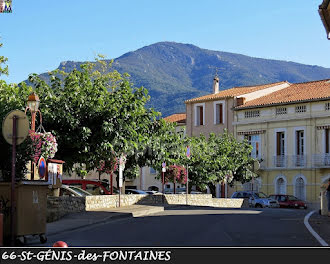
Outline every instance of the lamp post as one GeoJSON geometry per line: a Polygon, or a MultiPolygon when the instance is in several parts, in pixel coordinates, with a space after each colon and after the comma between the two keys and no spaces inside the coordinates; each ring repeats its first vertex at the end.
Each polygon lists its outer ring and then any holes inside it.
{"type": "Polygon", "coordinates": [[[25,110],[29,109],[31,113],[31,129],[34,133],[35,130],[35,127],[36,113],[39,111],[40,114],[40,111],[38,110],[40,102],[39,98],[36,93],[33,92],[29,95],[27,103],[27,109],[25,110]]]}
{"type": "MultiPolygon", "coordinates": [[[[32,92],[29,96],[28,98],[27,105],[25,112],[26,114],[27,110],[28,109],[29,109],[31,113],[31,131],[35,132],[35,127],[36,113],[39,112],[40,116],[40,120],[41,118],[41,114],[39,110],[38,110],[40,102],[39,98],[35,92],[32,92]]],[[[35,162],[31,161],[31,180],[34,180],[34,163],[35,162]]]]}

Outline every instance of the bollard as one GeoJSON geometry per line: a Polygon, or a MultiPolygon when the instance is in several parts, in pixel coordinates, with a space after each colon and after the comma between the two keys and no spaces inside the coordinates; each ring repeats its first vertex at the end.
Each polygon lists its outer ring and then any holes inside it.
{"type": "Polygon", "coordinates": [[[58,241],[54,243],[53,246],[54,247],[68,247],[68,245],[63,241],[58,241]]]}
{"type": "Polygon", "coordinates": [[[3,247],[3,219],[2,208],[2,204],[0,201],[0,247],[3,247]]]}

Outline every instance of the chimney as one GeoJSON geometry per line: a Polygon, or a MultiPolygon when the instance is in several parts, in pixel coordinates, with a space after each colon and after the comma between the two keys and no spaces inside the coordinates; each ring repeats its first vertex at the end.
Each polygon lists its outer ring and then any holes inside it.
{"type": "Polygon", "coordinates": [[[215,76],[213,82],[213,93],[215,94],[219,93],[219,80],[218,76],[215,76]]]}
{"type": "Polygon", "coordinates": [[[236,107],[239,106],[243,105],[244,104],[246,99],[243,97],[238,97],[240,98],[236,98],[236,107]]]}

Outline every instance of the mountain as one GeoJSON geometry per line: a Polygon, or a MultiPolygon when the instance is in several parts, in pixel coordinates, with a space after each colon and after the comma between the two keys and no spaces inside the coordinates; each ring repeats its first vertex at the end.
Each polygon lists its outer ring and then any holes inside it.
{"type": "MultiPolygon", "coordinates": [[[[128,72],[131,76],[132,82],[138,87],[143,86],[148,89],[151,96],[151,100],[148,105],[153,107],[165,116],[179,112],[185,112],[185,106],[184,101],[188,99],[208,94],[212,92],[212,83],[216,66],[218,69],[218,74],[220,78],[220,89],[226,89],[238,86],[255,85],[283,81],[288,81],[292,83],[325,79],[330,78],[330,69],[312,65],[306,65],[293,62],[256,58],[243,55],[219,51],[214,51],[200,48],[190,44],[184,44],[172,42],[159,42],[125,54],[114,60],[113,67],[121,73],[128,72]]],[[[65,67],[65,71],[70,71],[84,62],[80,62],[66,61],[61,63],[59,68],[65,67]]],[[[41,74],[46,78],[47,74],[41,74]]]]}

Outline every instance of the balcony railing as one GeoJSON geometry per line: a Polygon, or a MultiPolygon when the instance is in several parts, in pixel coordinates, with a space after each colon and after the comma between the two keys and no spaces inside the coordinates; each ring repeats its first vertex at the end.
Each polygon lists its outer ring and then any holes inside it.
{"type": "Polygon", "coordinates": [[[290,156],[284,155],[280,155],[278,156],[274,156],[273,159],[273,167],[276,168],[287,168],[306,167],[307,165],[307,156],[305,155],[294,155],[290,156]]]}
{"type": "Polygon", "coordinates": [[[274,156],[273,159],[273,166],[275,167],[282,168],[286,168],[288,164],[288,156],[284,155],[277,155],[279,156],[274,156]]]}
{"type": "Polygon", "coordinates": [[[319,168],[326,168],[330,167],[330,154],[328,153],[324,153],[326,154],[314,154],[313,157],[313,166],[319,168]]]}
{"type": "Polygon", "coordinates": [[[307,156],[305,155],[294,155],[292,156],[291,157],[291,164],[289,164],[293,167],[306,167],[307,165],[307,156]]]}

